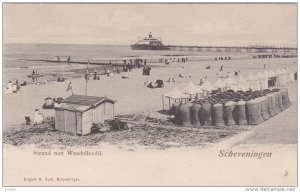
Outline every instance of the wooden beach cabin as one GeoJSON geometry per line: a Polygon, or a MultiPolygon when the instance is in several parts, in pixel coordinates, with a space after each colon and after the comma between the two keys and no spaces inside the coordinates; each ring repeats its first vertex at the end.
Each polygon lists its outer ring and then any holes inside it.
{"type": "Polygon", "coordinates": [[[72,95],[64,100],[61,104],[54,108],[55,110],[55,128],[60,131],[73,134],[84,135],[91,133],[91,128],[93,123],[97,124],[103,122],[108,119],[114,119],[114,105],[115,101],[112,100],[105,97],[86,96],[80,95],[72,95]]]}

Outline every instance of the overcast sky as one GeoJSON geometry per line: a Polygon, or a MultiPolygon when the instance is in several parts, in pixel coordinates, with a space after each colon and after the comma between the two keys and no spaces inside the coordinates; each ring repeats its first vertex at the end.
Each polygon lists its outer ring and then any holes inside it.
{"type": "Polygon", "coordinates": [[[252,45],[256,44],[279,45],[291,45],[296,46],[297,42],[297,4],[5,4],[3,10],[3,38],[4,43],[64,43],[97,44],[121,44],[127,45],[138,40],[139,37],[144,37],[151,31],[154,35],[162,38],[164,44],[199,45],[252,45]]]}

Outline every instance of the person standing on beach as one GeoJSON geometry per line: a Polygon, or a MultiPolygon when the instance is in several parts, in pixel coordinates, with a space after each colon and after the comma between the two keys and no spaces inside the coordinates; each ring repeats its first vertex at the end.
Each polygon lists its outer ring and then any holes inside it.
{"type": "Polygon", "coordinates": [[[97,70],[95,68],[93,80],[96,80],[97,78],[97,70]]]}
{"type": "Polygon", "coordinates": [[[70,84],[69,82],[68,87],[66,91],[69,92],[67,91],[71,91],[72,95],[73,95],[72,82],[70,80],[70,84]]]}
{"type": "Polygon", "coordinates": [[[32,71],[32,76],[31,77],[34,84],[35,81],[35,70],[32,71]]]}
{"type": "Polygon", "coordinates": [[[203,85],[203,79],[201,77],[199,85],[201,85],[199,86],[203,85]]]}

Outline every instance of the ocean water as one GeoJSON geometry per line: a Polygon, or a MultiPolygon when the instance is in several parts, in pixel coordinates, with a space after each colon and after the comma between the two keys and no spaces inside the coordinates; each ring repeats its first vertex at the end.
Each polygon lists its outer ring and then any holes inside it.
{"type": "MultiPolygon", "coordinates": [[[[71,79],[75,72],[79,76],[84,73],[86,65],[80,64],[73,64],[52,62],[34,61],[29,60],[43,60],[52,58],[56,56],[69,56],[73,59],[79,60],[81,59],[86,61],[87,59],[96,60],[108,60],[121,59],[124,57],[146,57],[159,56],[174,55],[197,56],[204,56],[202,57],[211,56],[242,56],[246,53],[206,52],[182,51],[163,51],[131,50],[130,46],[120,45],[97,45],[45,44],[3,44],[3,87],[10,80],[18,79],[20,83],[24,81],[31,82],[32,80],[26,76],[31,74],[33,69],[44,75],[45,76],[39,80],[43,81],[44,79],[55,80],[58,74],[71,79]]],[[[262,68],[263,66],[262,62],[271,65],[275,68],[275,65],[282,66],[285,64],[289,64],[294,69],[296,69],[296,58],[292,59],[279,59],[251,60],[242,60],[238,61],[240,67],[253,67],[262,68]],[[286,61],[290,60],[294,61],[291,63],[286,61]]],[[[218,66],[222,63],[229,67],[233,68],[236,67],[236,62],[230,61],[224,61],[216,62],[212,61],[208,64],[218,66]]],[[[103,70],[104,66],[91,66],[91,68],[97,68],[97,70],[103,70]]],[[[204,65],[205,63],[198,61],[197,64],[204,65]]]]}
{"type": "MultiPolygon", "coordinates": [[[[43,65],[50,65],[46,62],[42,63],[38,63],[31,61],[26,61],[29,60],[48,59],[52,58],[56,56],[69,56],[73,59],[78,59],[76,60],[85,59],[92,59],[96,60],[109,58],[114,59],[125,57],[149,57],[154,56],[177,55],[204,56],[236,54],[237,53],[224,53],[204,52],[182,51],[171,51],[167,50],[161,51],[137,50],[131,50],[130,46],[124,45],[85,45],[81,44],[77,45],[73,44],[4,44],[3,49],[3,68],[18,67],[26,66],[43,65]]],[[[51,63],[51,65],[57,65],[57,63],[51,63]]]]}

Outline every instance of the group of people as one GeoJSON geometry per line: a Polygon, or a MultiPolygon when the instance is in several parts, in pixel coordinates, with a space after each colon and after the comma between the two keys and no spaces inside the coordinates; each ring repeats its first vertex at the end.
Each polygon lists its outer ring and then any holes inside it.
{"type": "Polygon", "coordinates": [[[32,73],[31,77],[32,79],[33,84],[34,83],[37,82],[38,78],[38,71],[37,70],[33,70],[32,73]]]}
{"type": "MultiPolygon", "coordinates": [[[[33,118],[33,125],[35,126],[43,123],[44,122],[44,118],[43,114],[38,110],[40,109],[35,109],[34,115],[33,118]]],[[[31,121],[30,116],[24,115],[25,121],[26,121],[26,125],[31,125],[31,121]]]]}
{"type": "Polygon", "coordinates": [[[174,58],[165,59],[165,61],[164,61],[166,65],[168,65],[172,62],[177,62],[175,61],[180,62],[184,63],[188,61],[188,57],[177,58],[177,60],[176,60],[175,56],[174,58]]]}
{"type": "Polygon", "coordinates": [[[129,59],[128,61],[126,60],[123,61],[124,66],[126,66],[128,70],[130,70],[137,67],[138,68],[139,68],[143,65],[146,65],[147,64],[147,60],[145,58],[144,60],[140,58],[136,58],[134,59],[129,59]]]}
{"type": "Polygon", "coordinates": [[[7,85],[6,84],[6,88],[4,92],[5,94],[16,93],[20,92],[21,86],[23,86],[27,85],[26,80],[24,83],[20,84],[19,83],[17,79],[14,81],[9,81],[7,85]]]}
{"type": "Polygon", "coordinates": [[[215,57],[216,62],[218,60],[231,60],[231,57],[223,57],[225,58],[221,57],[215,57]]]}
{"type": "Polygon", "coordinates": [[[151,67],[143,67],[143,75],[150,75],[151,67]]]}

